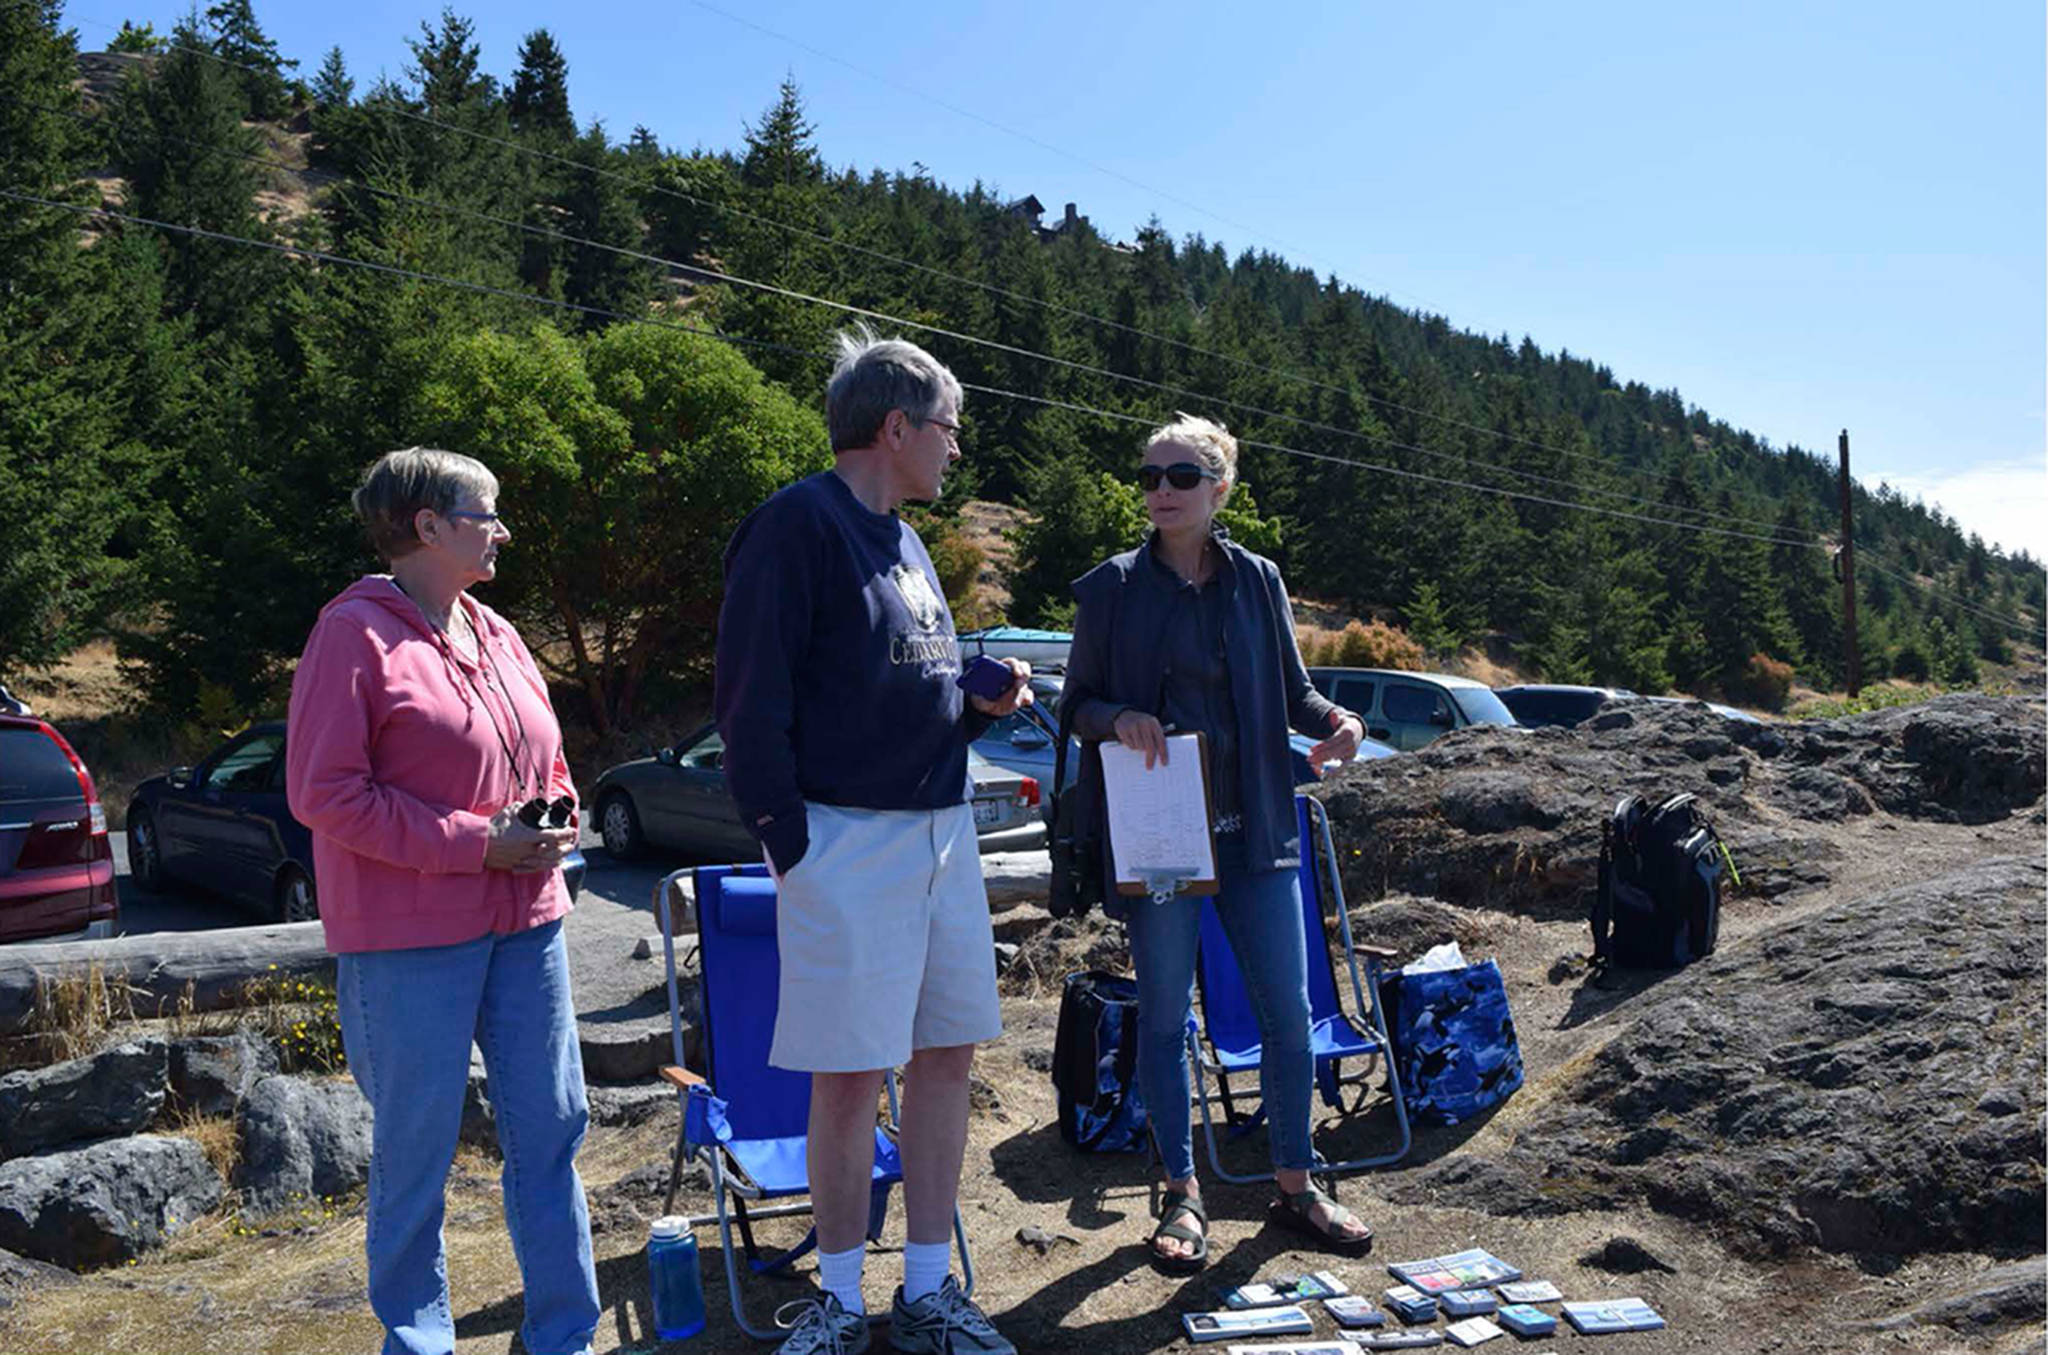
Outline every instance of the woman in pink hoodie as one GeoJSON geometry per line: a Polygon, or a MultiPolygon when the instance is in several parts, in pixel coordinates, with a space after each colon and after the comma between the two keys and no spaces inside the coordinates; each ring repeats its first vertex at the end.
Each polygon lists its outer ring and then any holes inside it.
{"type": "Polygon", "coordinates": [[[465,591],[494,577],[497,551],[511,535],[496,511],[497,479],[477,460],[449,452],[416,448],[386,454],[369,469],[353,500],[388,574],[361,578],[322,609],[294,678],[287,735],[287,790],[293,814],[312,831],[324,937],[337,958],[339,1014],[350,1068],[375,1113],[368,1207],[368,1296],[386,1330],[385,1355],[449,1355],[455,1342],[442,1239],[443,1192],[461,1124],[472,1040],[482,1048],[502,1153],[506,1218],[526,1288],[525,1347],[535,1355],[586,1351],[600,1316],[585,1198],[574,1161],[589,1121],[561,921],[571,906],[559,864],[576,843],[576,826],[529,827],[516,812],[531,800],[575,800],[546,686],[516,630],[465,591]]]}

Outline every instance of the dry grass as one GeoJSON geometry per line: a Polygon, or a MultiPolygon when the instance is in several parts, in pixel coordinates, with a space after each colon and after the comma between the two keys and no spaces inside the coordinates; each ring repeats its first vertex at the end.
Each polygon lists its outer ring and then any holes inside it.
{"type": "Polygon", "coordinates": [[[234,1116],[209,1116],[186,1112],[174,1112],[165,1130],[171,1135],[186,1138],[197,1144],[208,1161],[225,1181],[232,1181],[240,1159],[240,1133],[234,1116]]]}
{"type": "Polygon", "coordinates": [[[36,1066],[88,1055],[108,1045],[117,1026],[135,1022],[134,993],[122,974],[111,975],[96,959],[84,969],[70,968],[54,974],[38,973],[33,1008],[21,1036],[10,1042],[6,1061],[17,1066],[36,1066]]]}

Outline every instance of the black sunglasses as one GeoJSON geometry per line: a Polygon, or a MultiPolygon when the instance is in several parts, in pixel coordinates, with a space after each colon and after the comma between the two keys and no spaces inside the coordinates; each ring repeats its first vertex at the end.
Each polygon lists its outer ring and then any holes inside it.
{"type": "Polygon", "coordinates": [[[566,825],[575,805],[573,798],[564,794],[551,802],[544,798],[536,796],[520,806],[517,812],[518,820],[529,828],[541,828],[544,819],[549,826],[558,828],[566,825]]]}
{"type": "Polygon", "coordinates": [[[1149,493],[1157,490],[1163,481],[1178,490],[1192,490],[1204,480],[1221,479],[1216,472],[1194,463],[1183,462],[1164,467],[1148,464],[1140,467],[1137,472],[1137,481],[1143,491],[1149,493]]]}

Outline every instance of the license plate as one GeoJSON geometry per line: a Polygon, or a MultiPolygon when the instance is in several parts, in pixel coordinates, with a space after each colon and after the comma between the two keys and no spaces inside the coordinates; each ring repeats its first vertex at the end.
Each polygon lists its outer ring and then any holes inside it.
{"type": "Polygon", "coordinates": [[[972,803],[974,822],[977,828],[993,825],[999,821],[1002,807],[1000,801],[990,800],[978,800],[972,803]]]}

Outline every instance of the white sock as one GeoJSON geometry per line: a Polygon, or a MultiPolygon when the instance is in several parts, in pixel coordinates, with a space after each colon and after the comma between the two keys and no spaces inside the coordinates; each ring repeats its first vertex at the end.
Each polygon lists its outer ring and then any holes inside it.
{"type": "Polygon", "coordinates": [[[951,1242],[919,1243],[906,1241],[903,1248],[904,1264],[903,1290],[905,1303],[913,1303],[937,1291],[950,1273],[951,1242]]]}
{"type": "Polygon", "coordinates": [[[843,1252],[817,1252],[821,1287],[838,1299],[842,1309],[851,1314],[865,1314],[865,1307],[862,1292],[862,1275],[865,1257],[865,1242],[843,1252]]]}

